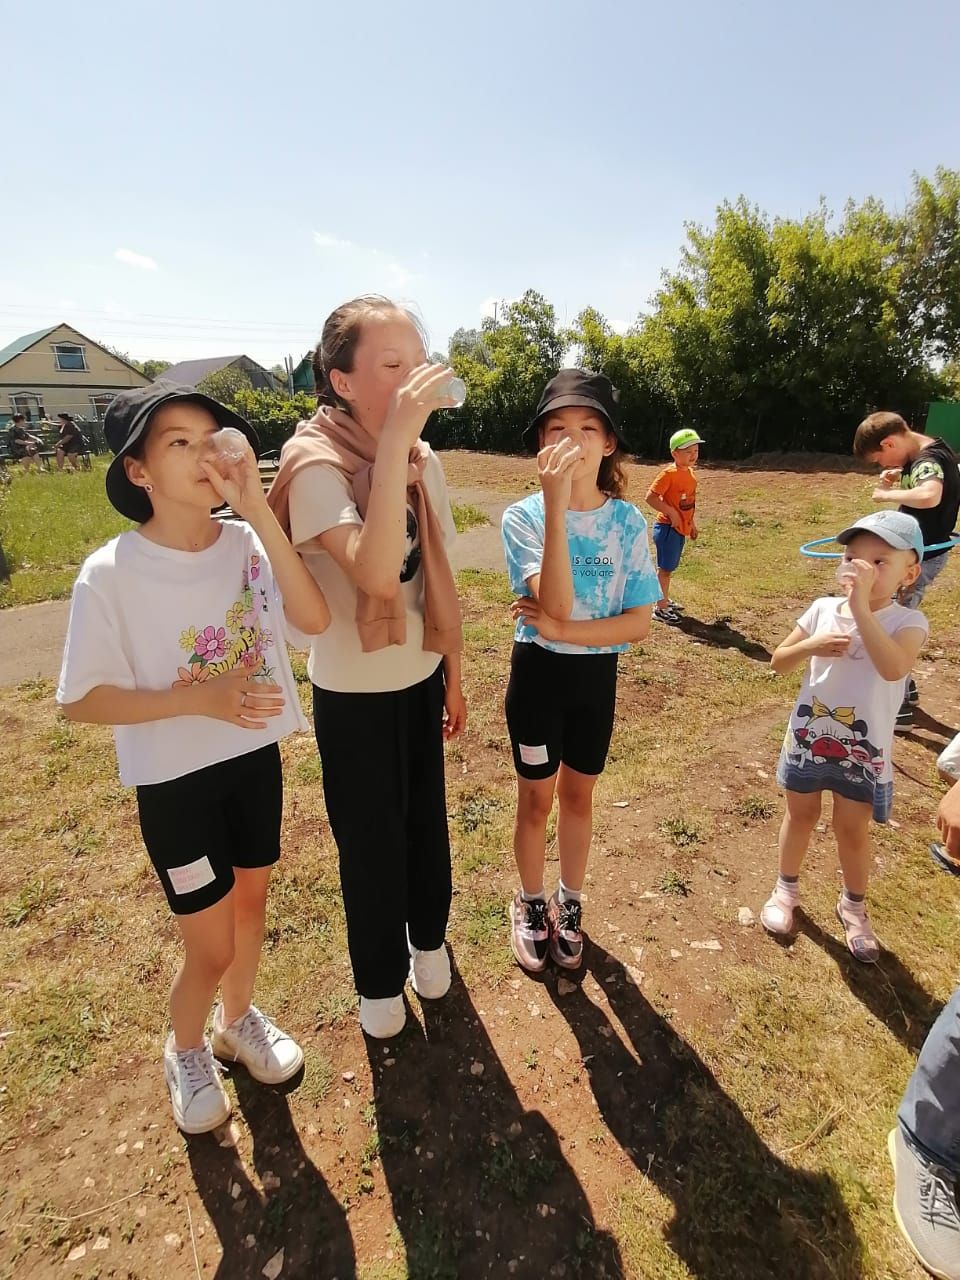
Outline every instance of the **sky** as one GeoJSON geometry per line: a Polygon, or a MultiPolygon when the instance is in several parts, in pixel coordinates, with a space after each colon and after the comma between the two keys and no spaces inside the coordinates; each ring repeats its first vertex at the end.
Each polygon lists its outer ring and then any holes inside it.
{"type": "Polygon", "coordinates": [[[801,217],[824,199],[833,211],[871,194],[898,209],[910,199],[913,174],[960,166],[960,9],[955,0],[808,0],[780,5],[761,0],[618,1],[518,0],[442,6],[369,0],[362,4],[169,2],[147,7],[102,0],[90,6],[49,1],[0,7],[4,63],[2,152],[6,191],[0,201],[0,347],[27,332],[63,321],[142,360],[246,353],[268,366],[311,349],[330,310],[357,293],[376,291],[418,306],[436,351],[458,326],[475,327],[495,303],[537,288],[568,323],[588,304],[623,330],[648,306],[663,270],[677,267],[687,222],[709,224],[719,203],[742,194],[772,216],[801,217]]]}

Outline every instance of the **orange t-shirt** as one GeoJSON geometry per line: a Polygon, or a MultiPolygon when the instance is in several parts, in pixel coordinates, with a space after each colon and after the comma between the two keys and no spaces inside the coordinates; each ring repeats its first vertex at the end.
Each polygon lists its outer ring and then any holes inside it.
{"type": "MultiPolygon", "coordinates": [[[[679,513],[681,520],[680,532],[685,536],[689,536],[694,523],[697,480],[691,468],[680,470],[675,463],[671,463],[660,472],[650,487],[655,494],[675,508],[679,513]]],[[[664,514],[658,513],[656,523],[670,523],[664,514]]]]}

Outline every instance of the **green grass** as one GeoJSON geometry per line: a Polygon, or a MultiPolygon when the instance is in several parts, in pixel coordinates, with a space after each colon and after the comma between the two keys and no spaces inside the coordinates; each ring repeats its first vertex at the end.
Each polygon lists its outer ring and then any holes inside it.
{"type": "Polygon", "coordinates": [[[484,512],[474,505],[452,503],[452,513],[457,531],[461,533],[471,528],[485,526],[490,524],[490,520],[484,512]]]}
{"type": "Polygon", "coordinates": [[[8,471],[9,483],[0,493],[0,537],[12,576],[9,583],[0,584],[0,608],[68,597],[79,565],[91,551],[131,525],[107,501],[103,483],[108,460],[94,457],[91,471],[23,474],[17,470],[8,471]]]}

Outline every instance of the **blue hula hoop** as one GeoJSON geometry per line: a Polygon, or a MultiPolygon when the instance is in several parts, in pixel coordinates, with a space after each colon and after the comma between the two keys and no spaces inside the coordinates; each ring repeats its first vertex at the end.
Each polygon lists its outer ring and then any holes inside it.
{"type": "MultiPolygon", "coordinates": [[[[816,559],[843,558],[843,551],[833,552],[818,551],[812,549],[826,544],[835,543],[835,537],[826,537],[807,542],[800,547],[800,553],[806,557],[816,559]]],[[[960,534],[955,534],[948,540],[940,543],[924,546],[925,553],[936,551],[947,550],[960,546],[960,534]]]]}

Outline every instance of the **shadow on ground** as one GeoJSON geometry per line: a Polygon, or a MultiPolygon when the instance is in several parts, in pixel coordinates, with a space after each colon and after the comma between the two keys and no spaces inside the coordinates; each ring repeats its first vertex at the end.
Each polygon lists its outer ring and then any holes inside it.
{"type": "Polygon", "coordinates": [[[838,1188],[828,1175],[797,1170],[772,1153],[690,1045],[653,1009],[617,959],[590,940],[586,964],[609,1000],[609,1011],[580,988],[561,997],[551,985],[551,997],[577,1039],[603,1121],[631,1161],[672,1204],[675,1215],[665,1231],[668,1244],[696,1280],[751,1280],[762,1277],[796,1280],[860,1280],[863,1255],[838,1188]]]}
{"type": "Polygon", "coordinates": [[[367,1040],[373,1083],[380,1159],[392,1197],[394,1216],[405,1243],[408,1280],[473,1280],[480,1277],[622,1277],[624,1273],[616,1240],[597,1229],[585,1191],[562,1152],[556,1132],[541,1112],[525,1110],[499,1059],[458,974],[443,1001],[422,1003],[424,1030],[412,1020],[385,1056],[383,1044],[367,1040]]]}
{"type": "Polygon", "coordinates": [[[331,1193],[321,1173],[308,1158],[294,1124],[286,1094],[296,1088],[298,1080],[276,1090],[259,1085],[239,1066],[234,1073],[238,1104],[253,1138],[252,1160],[265,1190],[263,1195],[251,1184],[233,1147],[220,1147],[214,1133],[188,1138],[188,1154],[196,1187],[217,1233],[223,1253],[215,1280],[249,1280],[262,1276],[264,1266],[282,1248],[284,1252],[282,1276],[314,1280],[356,1280],[355,1252],[344,1209],[331,1193]]]}

